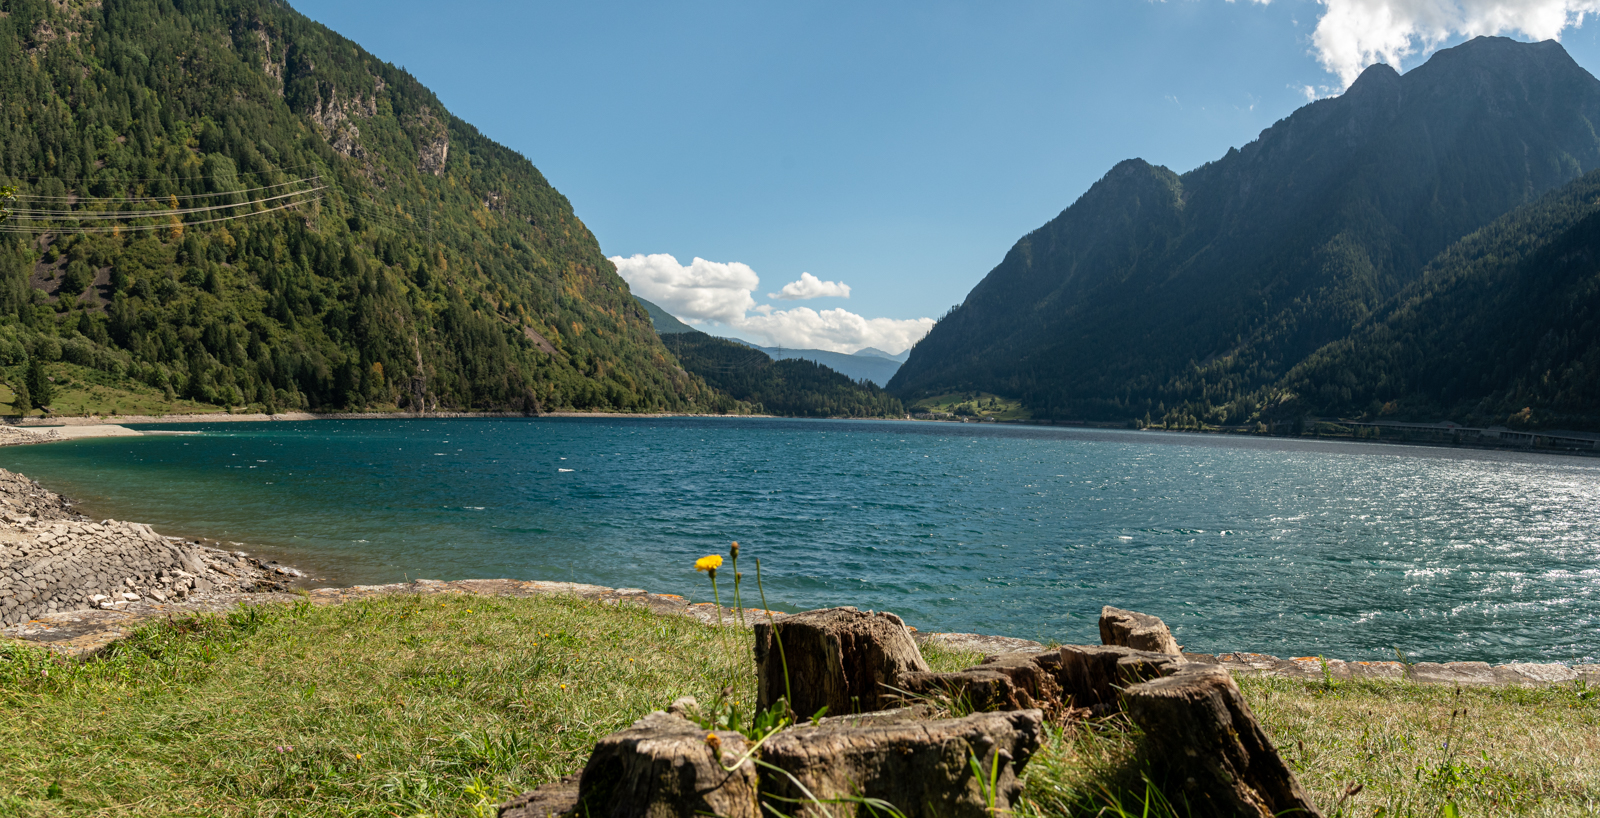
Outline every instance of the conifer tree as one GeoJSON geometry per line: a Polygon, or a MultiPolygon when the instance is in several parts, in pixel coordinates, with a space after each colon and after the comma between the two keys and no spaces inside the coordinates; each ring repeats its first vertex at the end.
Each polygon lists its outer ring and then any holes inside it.
{"type": "Polygon", "coordinates": [[[14,395],[13,406],[18,415],[25,417],[33,409],[25,379],[18,378],[12,386],[14,395]]]}
{"type": "Polygon", "coordinates": [[[42,409],[49,406],[53,399],[53,385],[45,373],[44,368],[39,358],[34,357],[29,360],[25,378],[26,388],[31,401],[32,405],[42,409]]]}

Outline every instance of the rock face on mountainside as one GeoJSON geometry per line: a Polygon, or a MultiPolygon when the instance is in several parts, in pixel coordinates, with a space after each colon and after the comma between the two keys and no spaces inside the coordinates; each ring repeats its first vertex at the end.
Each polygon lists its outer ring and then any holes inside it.
{"type": "Polygon", "coordinates": [[[95,522],[75,512],[66,500],[25,477],[0,469],[0,558],[0,626],[17,624],[46,614],[91,608],[112,608],[140,600],[179,601],[196,594],[276,589],[299,572],[284,567],[280,573],[236,555],[159,535],[147,525],[109,520],[95,522]]]}
{"type": "Polygon", "coordinates": [[[1039,417],[1123,420],[1177,414],[1235,424],[1259,417],[1274,382],[1317,348],[1343,337],[1421,275],[1425,265],[1452,243],[1508,212],[1600,166],[1600,82],[1578,66],[1556,42],[1522,43],[1502,38],[1480,38],[1444,51],[1403,76],[1383,64],[1371,67],[1341,96],[1311,103],[1274,125],[1245,147],[1182,175],[1135,158],[1118,165],[1058,217],[1021,239],[994,270],[916,347],[889,387],[904,399],[953,390],[979,390],[1020,398],[1039,417]]]}

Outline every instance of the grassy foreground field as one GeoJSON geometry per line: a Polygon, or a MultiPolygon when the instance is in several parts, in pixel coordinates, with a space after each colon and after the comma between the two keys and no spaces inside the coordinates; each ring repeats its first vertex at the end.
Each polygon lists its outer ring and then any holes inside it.
{"type": "MultiPolygon", "coordinates": [[[[503,798],[581,768],[592,741],[687,693],[709,701],[725,688],[747,708],[754,687],[748,634],[572,598],[378,597],[326,608],[305,603],[167,623],[142,630],[105,658],[81,664],[57,660],[30,646],[0,648],[0,815],[489,816],[503,798]]],[[[1600,813],[1600,702],[1591,690],[1569,687],[1456,691],[1403,684],[1312,684],[1282,680],[1243,680],[1246,695],[1305,784],[1330,809],[1352,781],[1365,788],[1342,804],[1344,815],[1441,816],[1454,804],[1460,815],[1587,815],[1600,813]]],[[[1113,721],[1056,730],[1030,768],[1024,815],[1142,815],[1146,788],[1134,756],[1137,742],[1113,721]]],[[[956,669],[975,658],[934,651],[927,658],[938,669],[956,669]]]]}

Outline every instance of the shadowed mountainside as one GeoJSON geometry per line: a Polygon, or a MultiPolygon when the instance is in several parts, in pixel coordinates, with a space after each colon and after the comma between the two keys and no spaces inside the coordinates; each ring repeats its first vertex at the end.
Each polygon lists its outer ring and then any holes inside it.
{"type": "Polygon", "coordinates": [[[1181,412],[1218,423],[1260,419],[1267,388],[1318,348],[1344,337],[1419,277],[1428,261],[1464,235],[1600,165],[1600,82],[1576,65],[1558,44],[1480,38],[1443,51],[1403,77],[1385,65],[1372,66],[1340,97],[1313,102],[1278,123],[1241,150],[1182,175],[1134,158],[1118,165],[1060,216],[1020,240],[993,271],[918,344],[889,387],[904,399],[953,390],[977,390],[1018,397],[1039,417],[1121,419],[1181,412]]]}
{"type": "Polygon", "coordinates": [[[1278,415],[1311,414],[1425,420],[1447,417],[1484,425],[1595,427],[1600,400],[1600,174],[1599,170],[1483,228],[1440,255],[1389,307],[1346,337],[1317,351],[1290,371],[1272,397],[1278,415]]]}

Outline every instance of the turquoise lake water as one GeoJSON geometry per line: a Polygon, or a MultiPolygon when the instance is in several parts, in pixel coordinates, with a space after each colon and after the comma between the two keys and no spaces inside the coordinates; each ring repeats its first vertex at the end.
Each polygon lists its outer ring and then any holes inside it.
{"type": "Polygon", "coordinates": [[[1391,660],[1397,647],[1416,660],[1600,662],[1600,461],[1582,458],[1341,443],[990,425],[737,419],[540,418],[192,424],[144,428],[201,430],[202,435],[104,439],[0,449],[0,462],[80,501],[88,514],[153,523],[161,531],[247,543],[246,550],[304,567],[335,584],[488,577],[565,580],[711,597],[692,560],[740,540],[746,556],[762,556],[769,601],[790,609],[846,604],[896,611],[921,629],[997,633],[1070,643],[1097,642],[1097,610],[1107,603],[1161,615],[1188,649],[1391,660]]]}

